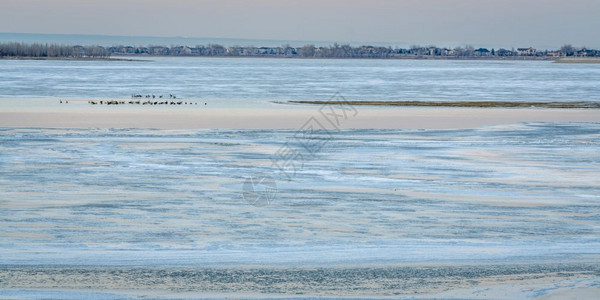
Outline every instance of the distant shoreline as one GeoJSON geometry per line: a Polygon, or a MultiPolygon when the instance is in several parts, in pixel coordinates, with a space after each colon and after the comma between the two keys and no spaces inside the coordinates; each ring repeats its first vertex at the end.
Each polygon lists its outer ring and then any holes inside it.
{"type": "MultiPolygon", "coordinates": [[[[572,109],[600,109],[600,102],[578,101],[580,102],[527,102],[505,101],[449,101],[445,102],[439,101],[348,101],[341,104],[356,106],[394,106],[417,107],[451,107],[474,108],[549,108],[572,109]]],[[[336,101],[318,101],[305,100],[301,101],[289,101],[289,103],[310,104],[315,104],[319,105],[328,104],[334,104],[336,101]]]]}
{"type": "Polygon", "coordinates": [[[126,46],[122,45],[107,47],[96,45],[70,45],[34,43],[30,44],[15,42],[0,42],[0,56],[11,57],[18,59],[33,57],[44,59],[51,57],[82,59],[108,59],[112,56],[129,57],[149,57],[158,56],[181,57],[264,57],[318,59],[423,59],[446,60],[517,60],[552,61],[586,63],[596,63],[595,58],[600,58],[600,50],[583,48],[576,48],[570,45],[564,45],[558,50],[539,50],[531,47],[508,50],[503,48],[496,49],[476,48],[472,46],[458,47],[452,49],[433,46],[413,46],[406,48],[373,46],[369,45],[355,46],[334,44],[330,46],[317,46],[310,44],[300,47],[292,47],[288,44],[277,47],[234,46],[227,47],[218,44],[198,45],[194,47],[190,47],[183,45],[167,47],[158,45],[140,46],[126,46]],[[569,60],[562,61],[563,57],[569,60]]]}
{"type": "Polygon", "coordinates": [[[600,64],[600,58],[559,58],[516,56],[518,57],[456,57],[416,56],[406,56],[385,58],[367,57],[346,58],[326,57],[309,57],[287,56],[184,56],[164,55],[142,54],[135,55],[117,54],[107,58],[77,57],[40,57],[18,56],[8,56],[0,57],[0,60],[45,60],[68,61],[119,61],[146,62],[151,61],[151,58],[158,57],[189,58],[264,58],[313,60],[311,59],[322,60],[442,60],[465,61],[550,61],[555,63],[570,64],[600,64]]]}
{"type": "Polygon", "coordinates": [[[185,58],[257,58],[257,59],[264,58],[284,59],[319,60],[433,60],[474,61],[549,61],[554,63],[569,64],[600,64],[600,58],[559,58],[537,57],[445,57],[417,56],[412,57],[406,56],[401,57],[381,58],[368,57],[362,58],[346,58],[324,57],[308,57],[286,56],[184,56],[162,55],[143,54],[139,55],[129,55],[119,54],[106,58],[76,57],[29,57],[25,56],[15,57],[0,57],[0,60],[41,60],[64,61],[116,61],[139,62],[147,62],[152,61],[151,58],[160,57],[185,58]]]}
{"type": "Polygon", "coordinates": [[[102,58],[80,57],[39,57],[19,56],[13,57],[5,56],[0,58],[0,60],[45,60],[68,61],[148,61],[150,60],[138,59],[114,58],[111,57],[107,58],[102,58]]]}
{"type": "MultiPolygon", "coordinates": [[[[383,57],[357,57],[353,58],[343,57],[310,57],[288,56],[192,56],[159,55],[149,54],[135,54],[131,55],[123,54],[115,54],[107,58],[77,57],[41,57],[19,56],[0,56],[0,60],[41,60],[74,61],[151,61],[151,58],[159,57],[180,58],[255,58],[291,59],[310,60],[449,60],[472,61],[552,61],[557,62],[562,59],[542,57],[443,57],[421,56],[413,56],[391,57],[387,58],[383,57]]],[[[578,63],[580,60],[570,59],[560,63],[578,63]]],[[[595,59],[588,59],[591,61],[595,61],[595,59]]],[[[600,59],[596,60],[600,63],[600,59]]]]}
{"type": "Polygon", "coordinates": [[[407,56],[385,57],[312,57],[290,56],[220,56],[179,55],[146,54],[114,54],[110,57],[148,58],[159,57],[186,58],[259,58],[288,59],[311,60],[451,60],[474,61],[554,61],[561,60],[558,58],[517,56],[513,57],[462,57],[440,56],[407,56]]]}
{"type": "Polygon", "coordinates": [[[554,61],[556,63],[576,64],[600,64],[600,58],[588,58],[580,57],[582,58],[577,57],[579,58],[561,58],[554,61]]]}
{"type": "MultiPolygon", "coordinates": [[[[142,54],[135,55],[117,54],[107,58],[75,57],[44,57],[14,56],[8,56],[0,57],[0,60],[42,60],[65,61],[132,61],[136,62],[141,61],[151,61],[152,58],[161,58],[165,57],[170,58],[230,58],[234,59],[238,58],[273,59],[289,59],[312,60],[446,60],[469,61],[551,61],[558,62],[560,59],[534,57],[441,57],[419,56],[409,57],[409,56],[385,58],[369,57],[344,58],[328,57],[309,57],[287,56],[184,56],[164,55],[142,54]]],[[[561,62],[562,63],[588,63],[576,60],[561,62]]],[[[600,58],[597,62],[600,63],[600,58]]]]}

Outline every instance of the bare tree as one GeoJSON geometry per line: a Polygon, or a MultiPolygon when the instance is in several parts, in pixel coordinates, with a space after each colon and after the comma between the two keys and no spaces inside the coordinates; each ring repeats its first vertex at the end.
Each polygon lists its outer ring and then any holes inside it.
{"type": "Polygon", "coordinates": [[[306,57],[314,57],[315,55],[315,49],[316,49],[314,45],[310,44],[311,45],[306,45],[302,47],[301,48],[299,52],[301,56],[306,57]]]}
{"type": "Polygon", "coordinates": [[[565,44],[560,48],[560,52],[561,52],[567,56],[572,56],[575,54],[576,50],[577,49],[570,44],[565,44]]]}

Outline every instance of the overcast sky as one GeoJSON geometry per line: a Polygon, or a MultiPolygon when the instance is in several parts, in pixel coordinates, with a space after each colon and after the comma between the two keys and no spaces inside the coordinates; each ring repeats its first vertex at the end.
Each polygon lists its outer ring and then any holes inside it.
{"type": "Polygon", "coordinates": [[[354,42],[385,42],[391,45],[422,44],[434,44],[440,46],[453,46],[465,44],[490,47],[523,47],[528,46],[557,48],[567,42],[577,46],[600,47],[600,0],[373,0],[136,0],[0,0],[0,32],[165,36],[233,38],[354,42]]]}

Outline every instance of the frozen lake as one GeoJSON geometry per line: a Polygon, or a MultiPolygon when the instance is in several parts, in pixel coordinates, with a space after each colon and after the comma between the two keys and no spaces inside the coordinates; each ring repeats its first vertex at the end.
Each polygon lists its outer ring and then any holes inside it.
{"type": "Polygon", "coordinates": [[[165,265],[350,265],[425,262],[503,262],[573,260],[600,253],[600,124],[552,124],[530,123],[468,130],[351,130],[320,133],[322,147],[309,153],[294,140],[295,130],[215,130],[181,131],[118,129],[23,129],[5,128],[0,130],[0,264],[165,265]],[[267,174],[274,179],[277,190],[266,206],[251,205],[243,193],[244,180],[256,174],[267,174]],[[303,156],[295,157],[293,170],[282,150],[286,144],[303,156]],[[288,163],[284,173],[272,163],[288,163]]]}
{"type": "Polygon", "coordinates": [[[597,66],[524,61],[327,60],[217,58],[154,58],[146,62],[66,61],[0,61],[0,113],[6,123],[0,129],[0,297],[105,299],[155,296],[228,298],[254,293],[257,298],[286,295],[365,296],[420,295],[426,298],[467,298],[480,297],[533,298],[563,291],[597,293],[600,246],[600,129],[595,110],[475,109],[361,107],[357,123],[319,125],[312,121],[320,107],[271,103],[289,100],[327,100],[338,92],[348,100],[407,100],[600,101],[600,70],[597,66]],[[88,104],[88,99],[129,98],[132,93],[164,95],[175,94],[180,99],[194,99],[186,107],[106,106],[88,104]],[[467,128],[471,129],[371,129],[379,124],[384,128],[467,128]],[[307,125],[331,130],[309,132],[307,125]],[[138,129],[110,129],[105,127],[134,127],[138,129]],[[223,128],[194,130],[188,128],[223,128]]]}
{"type": "Polygon", "coordinates": [[[163,95],[174,94],[181,98],[190,99],[221,100],[236,105],[243,103],[255,104],[267,101],[308,100],[326,100],[338,91],[349,100],[441,100],[570,101],[600,101],[600,69],[597,65],[575,64],[555,64],[549,61],[487,61],[429,60],[362,60],[250,58],[207,58],[151,57],[149,61],[141,62],[117,61],[60,61],[0,60],[0,98],[23,97],[74,97],[78,98],[101,97],[128,98],[134,93],[163,95]]]}

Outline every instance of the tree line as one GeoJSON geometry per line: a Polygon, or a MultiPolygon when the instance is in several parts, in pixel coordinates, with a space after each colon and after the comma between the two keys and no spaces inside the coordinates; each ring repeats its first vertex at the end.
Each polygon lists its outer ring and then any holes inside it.
{"type": "Polygon", "coordinates": [[[111,56],[111,52],[106,48],[97,45],[83,46],[77,46],[54,44],[46,44],[36,43],[30,44],[15,42],[9,42],[7,43],[0,43],[0,57],[26,57],[43,58],[47,57],[54,58],[107,58],[111,56]]]}
{"type": "Polygon", "coordinates": [[[408,48],[397,48],[365,45],[359,46],[342,45],[335,43],[329,46],[316,46],[311,44],[300,47],[293,47],[289,45],[274,47],[232,46],[227,47],[219,44],[198,45],[194,47],[182,46],[121,46],[103,47],[98,45],[84,46],[76,46],[53,44],[41,44],[37,43],[29,44],[12,42],[8,43],[0,43],[0,57],[42,57],[89,58],[107,58],[112,55],[187,56],[220,56],[278,57],[321,58],[401,58],[438,57],[459,58],[482,57],[518,57],[547,58],[576,56],[583,57],[600,57],[600,50],[564,45],[559,50],[537,50],[533,48],[499,49],[476,48],[470,45],[451,48],[415,45],[408,48]]]}
{"type": "Polygon", "coordinates": [[[312,58],[376,58],[445,57],[465,58],[472,57],[526,57],[541,58],[575,56],[600,57],[600,50],[590,49],[583,47],[575,47],[571,45],[565,45],[556,50],[537,50],[530,47],[526,48],[508,49],[502,48],[496,49],[478,48],[468,45],[451,48],[439,47],[433,45],[427,46],[414,45],[408,48],[397,48],[365,45],[359,46],[342,45],[335,43],[329,46],[316,46],[311,44],[300,47],[293,47],[286,45],[275,47],[233,46],[226,47],[218,44],[198,45],[194,47],[182,46],[160,46],[152,45],[145,47],[119,46],[108,47],[108,49],[112,54],[121,55],[153,55],[176,56],[228,56],[289,57],[312,58]]]}

